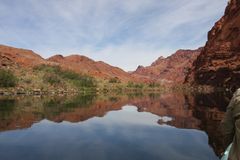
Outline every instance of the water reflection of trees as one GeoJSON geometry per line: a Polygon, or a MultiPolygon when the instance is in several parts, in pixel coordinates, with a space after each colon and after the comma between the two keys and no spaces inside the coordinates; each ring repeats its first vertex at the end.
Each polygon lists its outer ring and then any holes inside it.
{"type": "Polygon", "coordinates": [[[7,98],[5,99],[0,99],[0,118],[1,118],[0,120],[2,121],[8,117],[12,115],[11,114],[14,109],[15,105],[15,100],[13,99],[7,98]]]}

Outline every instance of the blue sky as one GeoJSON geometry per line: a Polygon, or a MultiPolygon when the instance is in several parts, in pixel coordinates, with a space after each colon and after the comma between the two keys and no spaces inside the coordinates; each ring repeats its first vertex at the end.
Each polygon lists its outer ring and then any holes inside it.
{"type": "Polygon", "coordinates": [[[137,65],[149,65],[160,56],[167,56],[179,49],[194,49],[204,45],[207,39],[207,33],[218,19],[223,15],[225,8],[227,4],[227,0],[0,0],[0,44],[10,45],[16,47],[30,49],[36,52],[45,58],[57,54],[67,55],[74,54],[79,54],[87,56],[95,60],[102,60],[112,65],[117,66],[127,71],[136,69],[137,65]]]}

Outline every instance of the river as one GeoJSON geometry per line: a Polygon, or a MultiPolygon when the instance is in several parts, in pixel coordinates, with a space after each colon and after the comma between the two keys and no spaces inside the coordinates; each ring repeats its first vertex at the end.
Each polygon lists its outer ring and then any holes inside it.
{"type": "Polygon", "coordinates": [[[12,97],[0,97],[0,157],[4,160],[15,160],[19,159],[30,160],[54,160],[52,159],[65,160],[79,159],[88,160],[135,160],[143,160],[147,159],[170,160],[176,159],[181,160],[218,160],[220,155],[224,150],[222,143],[222,138],[219,132],[219,125],[224,115],[225,110],[230,98],[222,93],[202,94],[189,94],[178,92],[180,93],[144,94],[108,95],[45,96],[41,97],[22,96],[12,97]]]}

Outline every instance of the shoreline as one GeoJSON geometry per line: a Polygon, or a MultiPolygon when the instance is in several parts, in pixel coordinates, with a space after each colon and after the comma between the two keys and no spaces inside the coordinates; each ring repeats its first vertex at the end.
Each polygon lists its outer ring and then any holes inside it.
{"type": "Polygon", "coordinates": [[[205,93],[222,92],[226,92],[230,93],[234,93],[226,88],[215,88],[211,86],[198,86],[180,85],[182,86],[177,86],[158,88],[146,88],[142,89],[134,88],[122,88],[118,89],[96,88],[92,88],[72,89],[65,89],[48,90],[34,89],[27,89],[7,88],[0,88],[0,97],[9,96],[22,96],[20,95],[27,96],[33,96],[62,95],[69,95],[88,94],[97,94],[95,95],[102,94],[113,94],[111,93],[118,94],[128,94],[149,93],[154,93],[159,94],[167,92],[176,92],[174,93],[180,92],[188,94],[191,93],[205,93]]]}

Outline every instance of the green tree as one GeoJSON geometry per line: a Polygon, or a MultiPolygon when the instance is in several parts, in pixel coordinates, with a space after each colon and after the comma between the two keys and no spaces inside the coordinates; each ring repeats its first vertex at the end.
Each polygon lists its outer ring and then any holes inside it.
{"type": "Polygon", "coordinates": [[[8,70],[0,69],[0,87],[15,87],[17,83],[17,79],[15,75],[14,75],[12,71],[8,70]]]}

